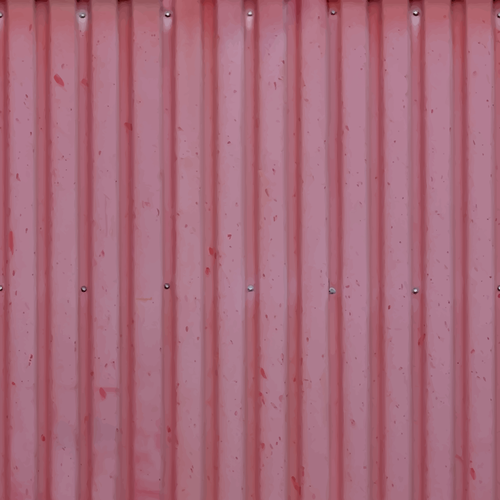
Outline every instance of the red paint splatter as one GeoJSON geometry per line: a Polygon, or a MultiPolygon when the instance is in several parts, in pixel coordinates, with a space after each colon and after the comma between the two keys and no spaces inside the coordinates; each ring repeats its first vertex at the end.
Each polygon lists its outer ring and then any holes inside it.
{"type": "Polygon", "coordinates": [[[55,74],[54,77],[55,82],[59,85],[63,87],[64,87],[64,82],[61,77],[57,74],[55,74]]]}
{"type": "Polygon", "coordinates": [[[167,427],[168,434],[169,433],[171,432],[171,428],[169,427],[167,427]]]}
{"type": "Polygon", "coordinates": [[[263,368],[260,369],[261,374],[264,379],[268,379],[267,378],[266,374],[263,368]]]}
{"type": "Polygon", "coordinates": [[[292,484],[295,490],[299,492],[299,496],[301,493],[301,488],[296,479],[294,476],[291,476],[291,478],[292,484]]]}
{"type": "Polygon", "coordinates": [[[32,29],[32,24],[30,24],[29,26],[29,30],[31,33],[32,29]]]}
{"type": "Polygon", "coordinates": [[[11,251],[12,255],[14,252],[14,236],[12,231],[10,231],[9,234],[9,247],[11,251]]]}
{"type": "Polygon", "coordinates": [[[355,426],[355,420],[354,419],[350,419],[351,425],[354,426],[355,426]]]}
{"type": "Polygon", "coordinates": [[[475,353],[475,349],[472,349],[470,353],[472,354],[475,353]]]}
{"type": "Polygon", "coordinates": [[[20,181],[20,177],[19,174],[16,174],[16,180],[20,181]]]}
{"type": "Polygon", "coordinates": [[[85,78],[84,77],[81,81],[81,84],[86,87],[88,87],[88,80],[85,78]]]}
{"type": "Polygon", "coordinates": [[[101,387],[99,390],[100,396],[101,394],[102,399],[106,399],[107,394],[105,390],[101,387]]]}
{"type": "Polygon", "coordinates": [[[15,386],[16,386],[15,382],[12,382],[12,385],[15,386]]]}
{"type": "Polygon", "coordinates": [[[418,346],[422,346],[421,345],[425,339],[425,334],[423,334],[418,340],[418,346]]]}
{"type": "Polygon", "coordinates": [[[132,131],[133,129],[133,127],[131,123],[127,122],[124,123],[125,128],[129,131],[132,131]]]}
{"type": "Polygon", "coordinates": [[[43,443],[46,439],[44,435],[41,436],[41,441],[43,441],[43,443]]]}
{"type": "Polygon", "coordinates": [[[474,468],[471,468],[470,471],[471,476],[474,481],[476,478],[476,474],[474,468]]]}
{"type": "Polygon", "coordinates": [[[232,237],[232,236],[233,235],[229,234],[227,236],[230,241],[232,237]]]}
{"type": "Polygon", "coordinates": [[[265,404],[265,400],[263,395],[262,392],[259,392],[259,396],[261,397],[261,401],[264,406],[265,404]]]}
{"type": "Polygon", "coordinates": [[[210,273],[210,268],[208,267],[206,267],[205,272],[206,275],[208,276],[210,273]]]}
{"type": "Polygon", "coordinates": [[[29,367],[31,364],[33,359],[33,355],[31,353],[29,360],[29,367]]]}
{"type": "Polygon", "coordinates": [[[391,308],[391,305],[388,305],[388,310],[392,309],[391,308]]]}
{"type": "Polygon", "coordinates": [[[261,449],[263,449],[264,451],[265,447],[265,443],[261,443],[261,449]]]}
{"type": "Polygon", "coordinates": [[[211,247],[209,247],[208,250],[209,254],[212,256],[214,255],[214,249],[211,247]]]}

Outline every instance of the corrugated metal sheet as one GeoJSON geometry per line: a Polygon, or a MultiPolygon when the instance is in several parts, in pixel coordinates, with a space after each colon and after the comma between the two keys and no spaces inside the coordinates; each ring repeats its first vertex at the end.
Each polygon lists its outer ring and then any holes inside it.
{"type": "Polygon", "coordinates": [[[497,360],[500,265],[500,181],[495,174],[500,151],[500,128],[493,105],[500,93],[500,22],[495,4],[485,0],[404,2],[344,0],[340,5],[319,0],[143,0],[124,1],[12,0],[0,4],[0,286],[0,499],[239,500],[498,499],[500,494],[500,364],[497,360]]]}

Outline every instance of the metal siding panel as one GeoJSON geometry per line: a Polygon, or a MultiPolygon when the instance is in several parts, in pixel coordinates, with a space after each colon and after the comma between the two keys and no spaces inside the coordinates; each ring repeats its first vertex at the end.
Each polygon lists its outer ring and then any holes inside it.
{"type": "Polygon", "coordinates": [[[0,499],[248,499],[447,499],[498,498],[499,400],[496,311],[500,231],[495,223],[500,186],[494,165],[500,152],[497,117],[499,19],[489,0],[432,1],[296,0],[132,0],[48,1],[10,0],[0,5],[0,499]]]}

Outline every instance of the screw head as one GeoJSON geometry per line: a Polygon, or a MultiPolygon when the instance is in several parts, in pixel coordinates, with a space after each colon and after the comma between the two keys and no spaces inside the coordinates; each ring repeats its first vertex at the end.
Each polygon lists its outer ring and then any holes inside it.
{"type": "Polygon", "coordinates": [[[497,291],[499,291],[500,293],[500,286],[497,286],[497,291]]]}
{"type": "Polygon", "coordinates": [[[330,287],[328,291],[329,291],[329,294],[334,294],[336,293],[336,289],[334,287],[330,287]]]}
{"type": "Polygon", "coordinates": [[[419,290],[417,289],[419,288],[413,288],[412,292],[413,294],[417,294],[419,290]]]}
{"type": "Polygon", "coordinates": [[[172,16],[172,12],[170,11],[166,11],[165,13],[165,17],[167,17],[167,18],[172,16]]]}
{"type": "Polygon", "coordinates": [[[337,14],[337,11],[333,10],[331,10],[330,13],[332,16],[337,14]]]}
{"type": "Polygon", "coordinates": [[[252,15],[253,17],[253,10],[252,12],[251,10],[247,12],[247,16],[251,17],[252,15]]]}
{"type": "Polygon", "coordinates": [[[419,16],[420,13],[419,10],[413,10],[413,13],[412,11],[413,16],[419,16]]]}
{"type": "Polygon", "coordinates": [[[82,292],[86,292],[87,291],[87,287],[86,286],[82,286],[81,289],[82,292]]]}
{"type": "Polygon", "coordinates": [[[497,18],[500,18],[500,12],[497,12],[497,18]]]}
{"type": "Polygon", "coordinates": [[[168,290],[169,288],[170,290],[170,285],[169,283],[165,283],[164,286],[164,288],[168,290]]]}
{"type": "Polygon", "coordinates": [[[3,286],[0,285],[0,291],[3,291],[3,286]]]}
{"type": "Polygon", "coordinates": [[[86,13],[84,12],[80,12],[79,15],[80,19],[81,17],[82,19],[86,17],[86,13]]]}
{"type": "Polygon", "coordinates": [[[1,11],[0,13],[0,18],[4,17],[3,16],[3,14],[1,11]]]}
{"type": "Polygon", "coordinates": [[[249,285],[247,288],[248,291],[250,292],[254,291],[254,287],[253,285],[249,285]]]}

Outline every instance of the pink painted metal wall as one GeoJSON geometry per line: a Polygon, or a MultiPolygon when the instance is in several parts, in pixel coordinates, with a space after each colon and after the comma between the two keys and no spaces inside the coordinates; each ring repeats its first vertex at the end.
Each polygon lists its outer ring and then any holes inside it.
{"type": "Polygon", "coordinates": [[[91,2],[6,0],[0,8],[0,500],[196,500],[498,500],[500,496],[500,365],[497,361],[500,266],[500,180],[495,173],[500,154],[500,125],[493,104],[500,94],[500,21],[495,4],[485,0],[405,2],[401,0],[344,0],[339,4],[316,0],[97,0],[91,2]]]}

